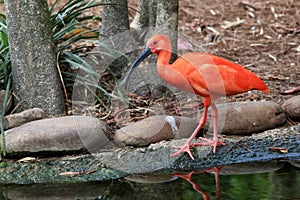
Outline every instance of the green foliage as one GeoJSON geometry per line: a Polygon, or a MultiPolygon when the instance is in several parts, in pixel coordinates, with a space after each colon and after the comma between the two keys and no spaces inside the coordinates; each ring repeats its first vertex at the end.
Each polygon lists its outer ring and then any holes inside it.
{"type": "MultiPolygon", "coordinates": [[[[58,52],[62,52],[66,50],[71,49],[76,52],[72,47],[74,43],[84,39],[97,39],[98,37],[97,29],[92,30],[85,27],[84,26],[86,23],[92,20],[101,21],[101,18],[91,15],[87,15],[83,16],[83,12],[91,8],[102,5],[95,1],[79,0],[69,0],[56,14],[52,14],[51,18],[53,33],[53,37],[56,44],[58,48],[57,49],[58,52]]],[[[49,8],[51,13],[52,13],[58,0],[49,8]]]]}
{"type": "MultiPolygon", "coordinates": [[[[10,90],[11,80],[11,65],[10,60],[9,45],[8,38],[6,21],[6,17],[2,14],[0,14],[0,89],[5,89],[6,91],[1,107],[0,118],[0,122],[2,122],[6,111],[6,107],[10,90]]],[[[1,134],[0,143],[0,161],[1,159],[1,154],[5,155],[5,143],[3,123],[0,123],[0,130],[1,134]]]]}
{"type": "Polygon", "coordinates": [[[1,14],[0,15],[0,89],[5,89],[6,86],[10,75],[11,68],[10,61],[9,46],[7,30],[6,19],[5,15],[1,14]]]}
{"type": "MultiPolygon", "coordinates": [[[[94,85],[98,87],[98,81],[97,73],[93,69],[84,59],[86,55],[87,49],[91,48],[86,41],[84,45],[80,45],[80,43],[87,40],[92,42],[89,43],[93,45],[99,37],[98,33],[98,29],[90,29],[85,26],[88,22],[93,21],[101,21],[101,18],[90,15],[83,15],[84,11],[97,6],[100,6],[101,4],[95,1],[79,0],[70,0],[56,13],[51,15],[51,19],[53,32],[53,37],[57,48],[58,60],[59,64],[62,69],[62,73],[64,81],[66,87],[71,87],[67,90],[70,91],[73,85],[75,78],[79,78],[85,79],[85,77],[78,77],[77,72],[79,70],[83,70],[90,77],[89,81],[92,83],[90,85],[94,85]]],[[[50,11],[52,14],[58,0],[50,7],[50,11]]],[[[84,85],[87,87],[91,87],[88,85],[84,85]]]]}

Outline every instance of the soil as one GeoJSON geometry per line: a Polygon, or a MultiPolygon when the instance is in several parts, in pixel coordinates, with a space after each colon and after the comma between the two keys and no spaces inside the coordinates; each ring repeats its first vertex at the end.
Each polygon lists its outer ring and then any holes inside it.
{"type": "MultiPolygon", "coordinates": [[[[193,44],[195,49],[203,49],[208,53],[217,55],[240,64],[256,74],[266,83],[271,93],[267,94],[260,92],[250,92],[233,96],[228,99],[228,101],[262,100],[271,100],[281,104],[287,99],[299,93],[299,91],[289,92],[283,92],[300,86],[300,1],[290,0],[262,0],[256,1],[252,0],[246,1],[226,0],[228,1],[216,0],[203,1],[193,0],[179,0],[179,32],[181,37],[188,38],[190,44],[183,44],[188,45],[193,44]]],[[[129,6],[134,9],[129,9],[131,22],[138,4],[133,0],[128,0],[129,6]]],[[[94,8],[91,12],[95,15],[101,16],[101,8],[94,8]]],[[[0,3],[0,11],[2,12],[4,3],[0,3]]],[[[61,0],[58,4],[62,4],[68,0],[61,0]]],[[[48,0],[50,6],[55,0],[48,0]]]]}

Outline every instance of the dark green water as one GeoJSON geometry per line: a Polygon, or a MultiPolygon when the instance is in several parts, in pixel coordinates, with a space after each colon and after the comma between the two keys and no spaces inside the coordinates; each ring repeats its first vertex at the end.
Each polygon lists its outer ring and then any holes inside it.
{"type": "Polygon", "coordinates": [[[163,175],[130,177],[127,179],[134,179],[136,182],[125,179],[115,180],[107,182],[101,182],[85,183],[66,185],[46,185],[42,184],[26,185],[12,185],[0,186],[0,200],[5,199],[107,199],[122,200],[167,199],[209,199],[264,200],[300,200],[300,163],[285,163],[263,165],[250,163],[240,166],[226,166],[220,170],[219,180],[219,184],[216,184],[215,174],[211,172],[196,172],[192,175],[191,180],[194,185],[183,179],[172,175],[163,175]]]}

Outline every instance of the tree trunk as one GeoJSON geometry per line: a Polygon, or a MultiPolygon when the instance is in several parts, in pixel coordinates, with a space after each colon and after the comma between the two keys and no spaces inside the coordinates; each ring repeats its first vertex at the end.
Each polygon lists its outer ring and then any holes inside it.
{"type": "Polygon", "coordinates": [[[135,15],[134,19],[130,25],[130,27],[135,29],[139,29],[143,27],[149,27],[149,19],[148,2],[150,1],[146,0],[139,0],[138,3],[137,11],[135,15]]]}
{"type": "Polygon", "coordinates": [[[104,3],[103,9],[102,22],[102,26],[103,34],[108,37],[115,35],[115,34],[129,30],[128,9],[127,0],[103,0],[103,5],[104,3]]]}
{"type": "MultiPolygon", "coordinates": [[[[103,0],[102,26],[102,36],[99,38],[101,42],[105,44],[106,48],[101,49],[102,52],[107,52],[108,55],[115,53],[114,51],[118,49],[118,46],[122,45],[124,46],[128,41],[124,38],[118,34],[129,30],[128,7],[127,0],[103,0]]],[[[122,71],[126,65],[122,64],[127,62],[125,58],[120,55],[120,57],[116,56],[112,62],[109,65],[107,69],[114,77],[118,79],[122,76],[122,71]]],[[[113,57],[102,54],[99,59],[103,59],[105,61],[111,61],[113,57]]]]}
{"type": "Polygon", "coordinates": [[[168,1],[157,1],[157,12],[156,27],[158,28],[171,29],[169,30],[177,31],[178,25],[178,0],[172,0],[168,1]]]}
{"type": "MultiPolygon", "coordinates": [[[[168,35],[172,44],[172,49],[173,53],[177,53],[177,46],[178,16],[178,12],[179,4],[178,0],[163,1],[153,0],[139,0],[138,5],[137,11],[134,19],[130,26],[133,28],[138,29],[150,27],[155,27],[155,33],[160,33],[168,35]]],[[[177,57],[173,54],[172,59],[174,59],[177,57]]]]}
{"type": "Polygon", "coordinates": [[[178,34],[177,36],[178,28],[178,0],[171,0],[167,1],[157,1],[157,10],[156,25],[156,29],[165,31],[167,32],[163,34],[167,34],[172,44],[172,52],[175,53],[177,52],[177,40],[178,34]]]}
{"type": "Polygon", "coordinates": [[[138,29],[151,27],[155,27],[156,23],[157,9],[157,0],[139,0],[138,3],[137,11],[135,15],[134,19],[130,25],[131,28],[138,29]]]}
{"type": "Polygon", "coordinates": [[[65,110],[64,99],[61,84],[56,67],[56,57],[55,48],[52,37],[52,32],[49,12],[47,2],[46,0],[30,0],[24,1],[10,0],[5,2],[5,6],[7,14],[7,22],[8,26],[11,60],[12,67],[13,89],[16,98],[17,108],[18,112],[35,107],[42,108],[48,116],[65,114],[65,110]]]}
{"type": "Polygon", "coordinates": [[[150,3],[148,3],[149,15],[149,27],[154,27],[156,26],[157,10],[157,4],[158,0],[146,0],[150,3]]]}

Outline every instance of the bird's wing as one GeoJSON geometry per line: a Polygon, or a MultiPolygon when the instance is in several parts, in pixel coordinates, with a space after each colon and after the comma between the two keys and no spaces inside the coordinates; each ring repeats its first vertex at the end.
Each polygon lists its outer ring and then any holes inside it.
{"type": "Polygon", "coordinates": [[[197,94],[203,96],[211,95],[213,94],[219,96],[232,95],[245,92],[253,89],[257,89],[267,91],[267,88],[263,81],[254,74],[241,66],[237,64],[231,62],[225,59],[212,55],[204,53],[192,53],[184,55],[184,59],[189,62],[189,67],[193,67],[194,70],[190,70],[188,78],[189,82],[194,89],[197,94]]]}

